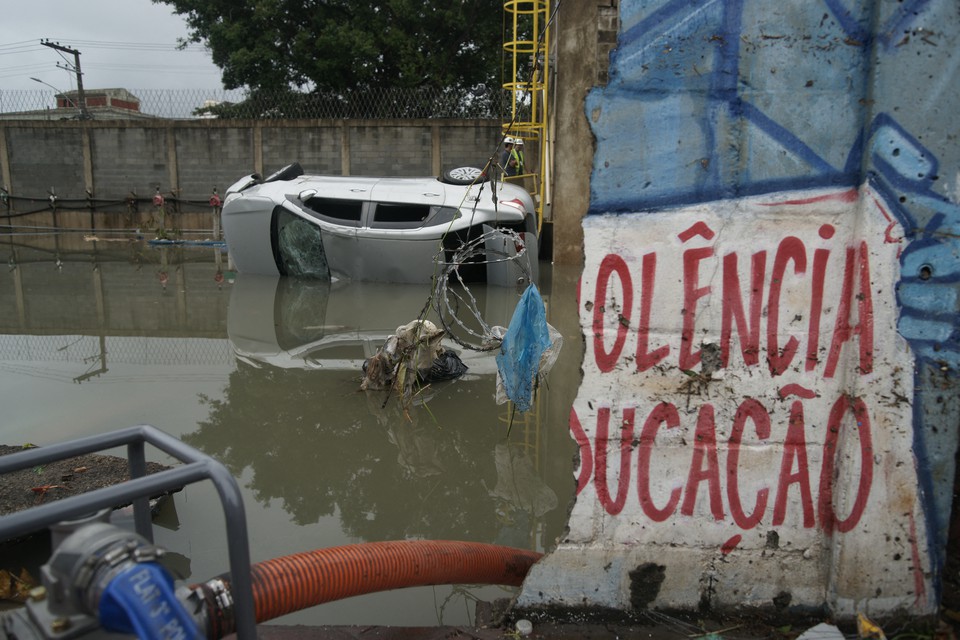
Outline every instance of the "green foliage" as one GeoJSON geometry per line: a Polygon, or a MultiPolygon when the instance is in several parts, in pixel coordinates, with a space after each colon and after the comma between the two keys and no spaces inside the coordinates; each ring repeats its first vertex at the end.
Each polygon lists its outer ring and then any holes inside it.
{"type": "Polygon", "coordinates": [[[379,87],[428,87],[436,90],[465,89],[481,84],[497,88],[501,83],[503,0],[384,0],[365,2],[350,0],[153,0],[159,4],[167,4],[184,17],[190,30],[189,41],[207,44],[214,62],[221,68],[225,88],[249,87],[253,91],[277,92],[294,88],[311,91],[338,91],[379,87]]]}

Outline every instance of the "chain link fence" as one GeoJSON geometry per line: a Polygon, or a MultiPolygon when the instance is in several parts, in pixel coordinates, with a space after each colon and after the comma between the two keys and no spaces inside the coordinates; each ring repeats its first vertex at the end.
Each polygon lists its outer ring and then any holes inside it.
{"type": "Polygon", "coordinates": [[[20,363],[43,363],[66,362],[87,367],[99,364],[104,356],[111,364],[160,365],[224,366],[233,367],[236,361],[233,347],[228,339],[171,337],[107,336],[103,344],[99,336],[81,335],[14,335],[0,335],[0,360],[5,368],[28,366],[20,363]]]}
{"type": "MultiPolygon", "coordinates": [[[[128,90],[139,100],[139,116],[179,119],[219,118],[268,119],[385,119],[480,118],[503,119],[511,114],[512,93],[501,89],[477,88],[467,91],[379,87],[359,90],[308,93],[288,92],[250,92],[243,90],[155,89],[128,90]]],[[[58,113],[79,112],[77,91],[58,93],[51,90],[0,90],[0,116],[10,120],[18,114],[58,113]]],[[[86,90],[89,116],[94,119],[109,110],[111,119],[122,115],[123,107],[110,107],[108,98],[102,98],[109,90],[86,90]]]]}

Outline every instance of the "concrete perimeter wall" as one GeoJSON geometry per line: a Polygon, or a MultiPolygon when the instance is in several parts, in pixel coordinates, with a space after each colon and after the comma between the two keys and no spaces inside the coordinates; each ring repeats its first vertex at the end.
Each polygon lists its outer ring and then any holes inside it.
{"type": "MultiPolygon", "coordinates": [[[[719,610],[822,611],[838,617],[936,614],[942,593],[960,411],[960,295],[960,149],[956,116],[960,98],[960,11],[955,0],[718,0],[619,0],[620,25],[607,85],[590,91],[581,107],[595,139],[588,214],[582,224],[584,255],[579,310],[586,346],[583,381],[569,420],[580,455],[568,532],[558,548],[533,568],[519,598],[520,607],[719,610]]],[[[561,160],[577,166],[585,157],[572,153],[561,160]]]]}
{"type": "Polygon", "coordinates": [[[215,188],[221,193],[238,178],[255,171],[265,175],[298,160],[308,173],[342,175],[422,176],[439,174],[444,169],[460,166],[483,166],[498,143],[501,123],[493,120],[437,120],[353,121],[331,120],[224,121],[216,120],[184,121],[21,121],[0,122],[0,180],[20,211],[41,208],[52,190],[62,202],[78,201],[82,208],[88,192],[98,201],[122,201],[133,193],[148,200],[158,187],[164,195],[176,194],[185,209],[204,208],[215,188]]]}

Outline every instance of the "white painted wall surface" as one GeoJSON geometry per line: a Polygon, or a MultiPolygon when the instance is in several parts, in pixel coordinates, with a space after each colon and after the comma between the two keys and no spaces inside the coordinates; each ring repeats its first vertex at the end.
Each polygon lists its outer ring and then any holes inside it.
{"type": "Polygon", "coordinates": [[[565,540],[531,571],[518,601],[519,606],[695,608],[705,603],[715,608],[758,605],[827,606],[837,614],[930,613],[937,610],[912,443],[913,355],[897,331],[898,309],[895,292],[904,235],[881,196],[868,187],[787,192],[646,213],[591,216],[584,221],[585,263],[580,292],[580,319],[586,342],[583,383],[571,414],[571,432],[581,446],[577,496],[565,540]]]}

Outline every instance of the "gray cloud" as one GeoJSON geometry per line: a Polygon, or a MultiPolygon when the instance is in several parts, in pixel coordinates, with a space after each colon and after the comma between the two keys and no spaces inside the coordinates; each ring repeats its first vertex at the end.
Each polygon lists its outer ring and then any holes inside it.
{"type": "Polygon", "coordinates": [[[167,5],[155,4],[149,0],[34,0],[20,4],[16,11],[6,13],[0,24],[0,90],[34,90],[44,88],[29,78],[35,77],[64,91],[75,88],[75,75],[61,67],[73,65],[73,57],[41,45],[41,39],[48,39],[81,52],[80,60],[84,86],[88,88],[120,87],[130,89],[175,89],[180,88],[221,89],[219,71],[201,45],[193,45],[186,51],[176,51],[177,40],[187,36],[186,22],[167,5]]]}

